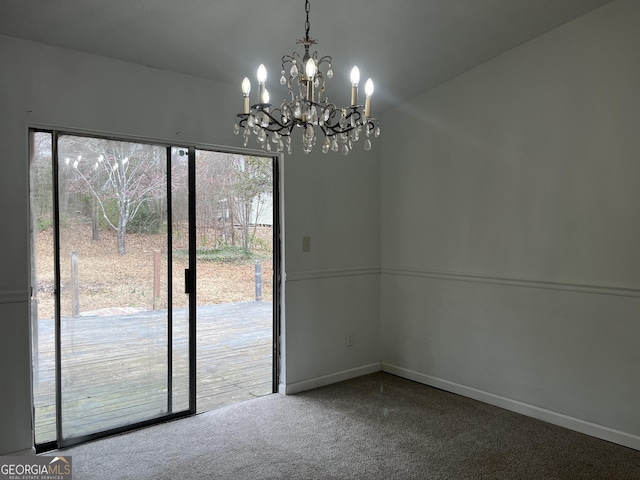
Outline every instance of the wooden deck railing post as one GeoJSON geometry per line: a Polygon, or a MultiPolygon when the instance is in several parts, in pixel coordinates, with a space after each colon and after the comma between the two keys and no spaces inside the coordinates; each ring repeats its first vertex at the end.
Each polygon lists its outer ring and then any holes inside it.
{"type": "Polygon", "coordinates": [[[153,310],[157,310],[160,306],[160,280],[161,258],[161,252],[158,250],[154,250],[154,262],[153,285],[153,310]]]}
{"type": "Polygon", "coordinates": [[[256,260],[255,267],[255,287],[256,301],[262,301],[262,281],[261,262],[256,260]]]}
{"type": "Polygon", "coordinates": [[[71,277],[72,317],[78,317],[80,312],[79,289],[78,261],[78,253],[75,251],[71,251],[71,277]]]}

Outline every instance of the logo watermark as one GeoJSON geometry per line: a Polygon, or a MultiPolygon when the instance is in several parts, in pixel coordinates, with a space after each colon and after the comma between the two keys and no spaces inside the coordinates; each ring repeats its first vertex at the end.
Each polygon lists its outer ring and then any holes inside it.
{"type": "Polygon", "coordinates": [[[68,456],[0,456],[0,480],[72,480],[72,458],[68,456]]]}

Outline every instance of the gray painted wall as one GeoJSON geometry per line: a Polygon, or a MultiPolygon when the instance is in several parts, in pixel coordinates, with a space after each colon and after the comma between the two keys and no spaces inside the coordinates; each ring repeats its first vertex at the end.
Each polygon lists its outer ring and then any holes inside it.
{"type": "Polygon", "coordinates": [[[640,444],[640,347],[640,61],[640,2],[617,1],[523,45],[423,95],[386,116],[381,169],[382,294],[381,315],[383,369],[639,448],[640,444]],[[416,122],[408,128],[405,118],[416,122]]]}
{"type": "MultiPolygon", "coordinates": [[[[0,241],[0,421],[0,455],[32,448],[28,296],[29,242],[28,193],[27,126],[32,123],[188,143],[240,146],[240,138],[232,134],[234,116],[241,107],[240,87],[223,84],[6,37],[0,36],[0,187],[0,203],[3,213],[0,241]]],[[[379,361],[379,269],[379,150],[366,155],[359,150],[348,157],[295,154],[283,161],[286,271],[295,281],[291,289],[297,298],[284,301],[286,335],[281,382],[283,390],[306,387],[311,384],[358,374],[366,366],[379,361]],[[301,253],[302,235],[312,236],[312,252],[301,253]],[[356,339],[354,347],[345,347],[346,329],[352,329],[356,339]],[[360,302],[369,306],[360,310],[360,302]],[[354,290],[358,295],[344,294],[354,290]]]]}

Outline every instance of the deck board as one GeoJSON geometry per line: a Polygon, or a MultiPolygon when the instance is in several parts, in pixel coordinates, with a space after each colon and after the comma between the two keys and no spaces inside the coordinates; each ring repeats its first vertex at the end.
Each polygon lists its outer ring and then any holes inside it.
{"type": "MultiPolygon", "coordinates": [[[[134,314],[94,316],[84,314],[80,317],[62,319],[62,349],[63,429],[66,436],[80,436],[100,430],[110,429],[161,416],[168,411],[167,311],[146,311],[134,314]]],[[[203,306],[198,308],[196,333],[197,365],[197,411],[205,411],[238,401],[272,393],[272,306],[270,302],[242,302],[231,304],[203,306]]],[[[52,320],[39,320],[38,369],[34,374],[34,397],[37,443],[55,440],[55,374],[54,325],[52,320]]],[[[185,310],[174,311],[173,342],[173,397],[174,411],[184,410],[188,405],[188,335],[185,310]]]]}

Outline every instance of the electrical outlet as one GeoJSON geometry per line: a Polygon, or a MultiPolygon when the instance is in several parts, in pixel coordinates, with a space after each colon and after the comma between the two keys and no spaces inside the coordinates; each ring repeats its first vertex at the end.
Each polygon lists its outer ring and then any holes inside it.
{"type": "Polygon", "coordinates": [[[311,248],[311,237],[309,236],[303,236],[302,241],[302,251],[305,252],[310,252],[311,248]]]}
{"type": "Polygon", "coordinates": [[[347,333],[346,338],[346,346],[349,347],[353,346],[355,341],[353,333],[347,333]]]}

